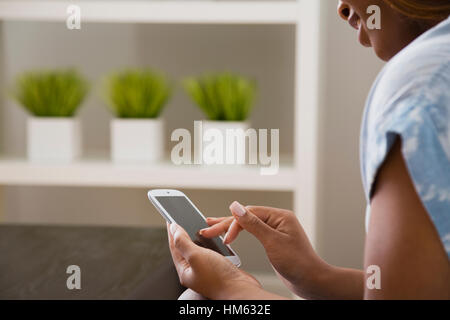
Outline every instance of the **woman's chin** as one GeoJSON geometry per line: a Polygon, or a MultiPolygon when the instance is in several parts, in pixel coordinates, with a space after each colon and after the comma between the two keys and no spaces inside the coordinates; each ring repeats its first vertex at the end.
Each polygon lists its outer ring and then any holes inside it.
{"type": "Polygon", "coordinates": [[[367,47],[372,47],[371,43],[367,35],[364,31],[363,27],[360,27],[358,31],[358,40],[362,46],[367,47]]]}
{"type": "Polygon", "coordinates": [[[384,50],[376,46],[374,46],[374,49],[375,53],[379,59],[386,62],[390,60],[393,56],[390,54],[389,54],[384,50]]]}

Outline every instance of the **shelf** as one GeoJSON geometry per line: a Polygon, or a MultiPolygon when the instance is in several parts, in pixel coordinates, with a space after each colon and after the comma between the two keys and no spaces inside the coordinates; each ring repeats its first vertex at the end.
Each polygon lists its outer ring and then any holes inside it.
{"type": "Polygon", "coordinates": [[[68,16],[66,11],[69,5],[74,4],[79,5],[81,10],[81,22],[112,22],[135,23],[186,23],[237,24],[294,24],[298,22],[300,13],[300,2],[294,1],[143,1],[128,1],[124,0],[114,1],[42,1],[0,0],[0,20],[9,21],[42,21],[65,22],[68,16]]]}
{"type": "Polygon", "coordinates": [[[278,174],[262,176],[258,167],[252,166],[186,166],[176,166],[170,162],[162,162],[151,165],[136,165],[114,164],[106,158],[84,159],[68,164],[33,164],[24,159],[14,159],[0,158],[0,185],[55,186],[81,186],[104,187],[159,187],[224,190],[232,189],[245,190],[292,191],[295,187],[296,180],[292,166],[286,165],[281,165],[278,174]]]}

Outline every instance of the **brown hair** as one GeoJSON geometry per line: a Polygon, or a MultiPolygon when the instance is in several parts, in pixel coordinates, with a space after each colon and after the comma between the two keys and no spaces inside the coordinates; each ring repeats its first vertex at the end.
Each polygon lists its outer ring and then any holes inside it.
{"type": "Polygon", "coordinates": [[[423,20],[443,20],[450,16],[450,0],[385,0],[388,4],[401,13],[411,18],[423,20]]]}

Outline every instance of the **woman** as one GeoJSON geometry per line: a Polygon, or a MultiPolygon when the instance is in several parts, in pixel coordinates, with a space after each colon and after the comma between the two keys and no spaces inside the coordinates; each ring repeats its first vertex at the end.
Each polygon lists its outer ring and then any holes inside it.
{"type": "MultiPolygon", "coordinates": [[[[252,233],[263,245],[274,269],[291,291],[303,298],[316,299],[450,299],[450,28],[450,0],[341,0],[338,7],[338,14],[358,31],[360,44],[373,48],[378,57],[388,62],[376,81],[368,98],[361,134],[361,171],[368,204],[366,215],[367,235],[363,270],[347,269],[329,265],[316,254],[294,214],[286,210],[263,207],[244,207],[235,201],[230,207],[232,217],[208,219],[209,228],[202,230],[204,237],[213,237],[226,232],[225,243],[231,243],[242,229],[252,233]],[[366,22],[368,18],[367,9],[371,5],[378,5],[381,10],[382,24],[380,30],[368,28],[366,22]],[[367,267],[378,266],[381,273],[381,289],[366,286],[367,267]]],[[[174,224],[168,227],[170,249],[181,283],[207,298],[214,299],[273,299],[282,298],[263,290],[255,279],[237,268],[215,252],[196,246],[182,228],[174,224]]]]}

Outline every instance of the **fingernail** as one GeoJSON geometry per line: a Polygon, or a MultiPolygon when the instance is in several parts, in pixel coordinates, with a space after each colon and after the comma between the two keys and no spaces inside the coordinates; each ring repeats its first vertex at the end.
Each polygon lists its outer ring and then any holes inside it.
{"type": "Polygon", "coordinates": [[[241,217],[246,214],[246,210],[239,202],[235,201],[230,205],[230,210],[234,212],[234,213],[240,217],[241,217]]]}
{"type": "Polygon", "coordinates": [[[170,226],[170,231],[173,236],[176,231],[177,226],[176,223],[172,222],[170,226]]]}
{"type": "Polygon", "coordinates": [[[201,229],[200,228],[199,233],[201,236],[206,229],[205,227],[205,229],[201,229]]]}

